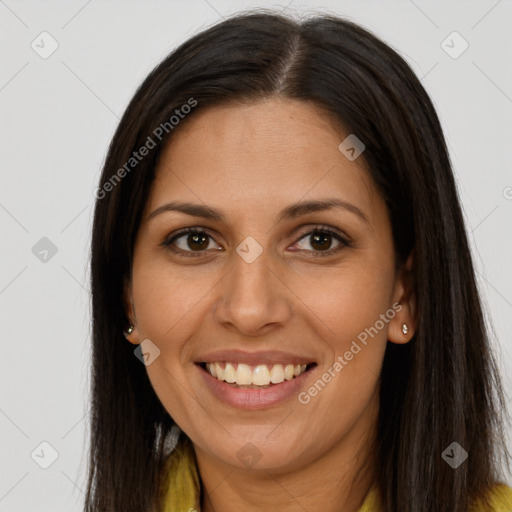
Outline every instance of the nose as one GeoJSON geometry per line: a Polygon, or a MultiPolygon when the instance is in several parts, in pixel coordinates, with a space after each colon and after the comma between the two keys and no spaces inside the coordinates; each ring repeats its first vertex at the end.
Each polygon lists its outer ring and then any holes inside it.
{"type": "Polygon", "coordinates": [[[261,336],[272,330],[284,325],[290,318],[292,314],[292,299],[293,295],[284,283],[282,276],[278,276],[279,270],[271,268],[265,249],[262,254],[255,260],[249,263],[234,252],[230,269],[222,280],[219,289],[219,297],[214,306],[214,316],[217,322],[227,328],[233,329],[246,336],[261,336]]]}

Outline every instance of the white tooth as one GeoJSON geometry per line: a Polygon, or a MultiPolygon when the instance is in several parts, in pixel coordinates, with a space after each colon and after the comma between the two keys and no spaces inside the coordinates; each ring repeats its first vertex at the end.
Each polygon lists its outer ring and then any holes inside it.
{"type": "Polygon", "coordinates": [[[305,372],[307,366],[308,365],[305,364],[301,365],[301,373],[305,372]]]}
{"type": "Polygon", "coordinates": [[[230,363],[226,363],[224,374],[224,380],[229,383],[234,383],[236,380],[236,373],[234,368],[232,364],[230,363]]]}
{"type": "Polygon", "coordinates": [[[236,383],[239,385],[250,385],[252,382],[252,374],[251,370],[249,366],[245,364],[238,364],[236,372],[236,383]]]}
{"type": "Polygon", "coordinates": [[[254,368],[252,375],[252,384],[259,385],[270,385],[270,373],[268,369],[267,365],[259,365],[254,368]]]}
{"type": "Polygon", "coordinates": [[[294,365],[290,364],[287,364],[284,370],[284,376],[285,380],[290,380],[293,378],[294,374],[294,365]]]}
{"type": "Polygon", "coordinates": [[[300,365],[296,365],[294,368],[294,376],[296,376],[300,375],[301,371],[301,367],[300,365]]]}
{"type": "Polygon", "coordinates": [[[208,370],[213,377],[216,377],[216,373],[214,364],[212,363],[207,363],[206,366],[208,370]]]}
{"type": "Polygon", "coordinates": [[[218,362],[215,362],[214,365],[215,371],[217,378],[219,381],[223,381],[224,379],[225,370],[222,368],[218,362]]]}
{"type": "Polygon", "coordinates": [[[280,383],[284,381],[284,370],[283,365],[279,364],[275,364],[270,371],[270,382],[271,382],[275,384],[280,383]]]}

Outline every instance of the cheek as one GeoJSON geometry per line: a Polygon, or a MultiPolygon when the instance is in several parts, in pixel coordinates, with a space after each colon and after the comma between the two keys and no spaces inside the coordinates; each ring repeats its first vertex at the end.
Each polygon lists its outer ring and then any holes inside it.
{"type": "MultiPolygon", "coordinates": [[[[308,315],[319,337],[328,347],[329,357],[324,366],[330,372],[321,374],[317,377],[322,380],[311,394],[325,395],[326,400],[320,400],[317,406],[329,408],[329,404],[336,403],[343,407],[346,413],[357,415],[357,408],[363,406],[368,401],[375,389],[386,347],[389,322],[395,315],[390,303],[394,284],[392,265],[390,261],[372,262],[367,258],[363,262],[339,267],[330,276],[315,280],[315,285],[308,279],[302,279],[301,289],[296,295],[303,294],[305,310],[313,313],[308,315]]],[[[324,410],[328,417],[331,412],[324,410]]]]}
{"type": "MultiPolygon", "coordinates": [[[[317,319],[316,328],[337,352],[341,350],[367,328],[373,326],[390,307],[394,284],[392,267],[388,264],[380,264],[372,263],[367,258],[359,263],[353,262],[349,265],[342,265],[331,272],[307,276],[290,285],[300,300],[313,315],[308,316],[317,319]]],[[[387,324],[384,329],[379,322],[380,329],[385,337],[387,332],[387,324]]]]}
{"type": "Polygon", "coordinates": [[[159,356],[146,369],[151,384],[160,401],[178,424],[188,425],[193,424],[194,414],[199,414],[194,409],[194,389],[189,389],[185,394],[183,390],[187,385],[187,368],[181,363],[186,359],[187,341],[200,324],[201,310],[201,298],[205,292],[199,284],[191,281],[175,270],[170,268],[169,263],[148,258],[143,252],[139,252],[134,259],[132,279],[133,297],[140,340],[149,339],[160,349],[159,356]]]}
{"type": "Polygon", "coordinates": [[[170,339],[182,339],[195,324],[194,320],[196,316],[200,314],[201,304],[201,299],[210,287],[203,276],[191,278],[171,267],[168,262],[149,262],[141,257],[134,261],[133,274],[133,296],[138,327],[141,336],[165,344],[170,339]]]}

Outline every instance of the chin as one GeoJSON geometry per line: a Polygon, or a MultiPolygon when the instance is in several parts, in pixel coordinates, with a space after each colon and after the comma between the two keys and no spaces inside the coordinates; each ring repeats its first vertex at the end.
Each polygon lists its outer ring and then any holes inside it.
{"type": "Polygon", "coordinates": [[[309,451],[304,443],[304,436],[284,429],[278,434],[271,432],[276,428],[276,424],[255,428],[251,426],[238,426],[234,428],[228,427],[219,436],[204,438],[198,443],[209,456],[220,460],[229,466],[255,471],[287,471],[307,462],[309,451]]]}

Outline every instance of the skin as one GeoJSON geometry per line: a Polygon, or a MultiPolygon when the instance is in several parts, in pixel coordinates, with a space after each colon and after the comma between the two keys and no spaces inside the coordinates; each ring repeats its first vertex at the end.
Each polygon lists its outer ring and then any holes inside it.
{"type": "Polygon", "coordinates": [[[391,225],[385,204],[364,167],[362,157],[350,162],[337,148],[346,135],[313,103],[271,97],[256,102],[203,109],[178,128],[163,154],[136,241],[131,280],[124,289],[127,313],[136,329],[127,338],[135,345],[148,338],[161,350],[160,356],[146,368],[153,387],[166,409],[193,442],[206,495],[201,506],[203,511],[312,510],[356,512],[373,482],[375,463],[371,447],[378,415],[378,381],[387,342],[408,343],[415,331],[415,301],[410,274],[412,255],[401,270],[395,270],[391,225]],[[206,387],[194,361],[205,352],[218,349],[283,350],[310,356],[318,365],[305,390],[327,371],[364,329],[374,325],[397,301],[403,306],[350,362],[308,404],[301,404],[295,397],[257,412],[238,409],[217,400],[206,387]],[[311,213],[292,219],[276,222],[280,210],[297,201],[335,198],[350,202],[363,212],[368,222],[347,210],[339,208],[311,213]],[[158,207],[175,200],[199,203],[221,211],[225,216],[223,223],[170,210],[148,218],[158,207]],[[173,233],[187,227],[203,227],[210,236],[199,250],[186,234],[173,243],[177,250],[195,252],[199,257],[179,256],[161,243],[173,233]],[[309,234],[316,225],[325,225],[349,238],[349,247],[332,237],[326,241],[326,249],[341,249],[328,257],[315,256],[323,252],[309,234]],[[264,251],[254,262],[248,264],[235,250],[248,235],[254,238],[264,251]],[[248,467],[236,453],[250,441],[262,456],[255,466],[248,467]],[[404,321],[410,328],[405,337],[401,329],[404,321]]]}

